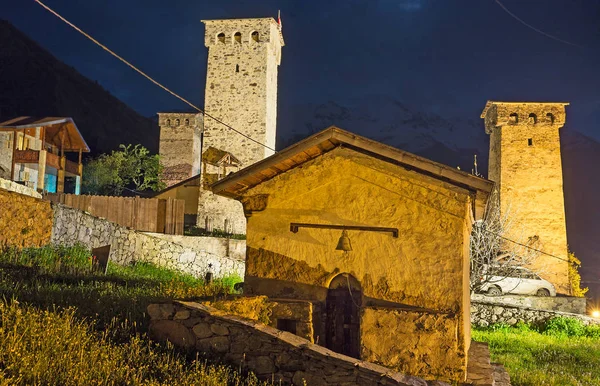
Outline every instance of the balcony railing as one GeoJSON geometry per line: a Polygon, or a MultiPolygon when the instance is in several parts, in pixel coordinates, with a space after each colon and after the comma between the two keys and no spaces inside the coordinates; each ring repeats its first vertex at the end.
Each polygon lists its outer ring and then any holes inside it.
{"type": "Polygon", "coordinates": [[[60,169],[60,157],[57,155],[47,152],[46,155],[46,165],[49,166],[53,167],[57,169],[60,169]]]}
{"type": "Polygon", "coordinates": [[[18,163],[38,163],[39,161],[39,151],[35,150],[31,150],[27,149],[28,150],[15,150],[15,162],[18,163]]]}
{"type": "Polygon", "coordinates": [[[73,162],[68,160],[65,160],[65,170],[70,173],[77,175],[79,175],[79,167],[78,163],[73,162]]]}

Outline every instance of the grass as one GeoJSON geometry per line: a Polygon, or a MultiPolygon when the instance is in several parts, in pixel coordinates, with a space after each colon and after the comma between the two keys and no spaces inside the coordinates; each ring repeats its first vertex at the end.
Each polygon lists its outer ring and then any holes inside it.
{"type": "Polygon", "coordinates": [[[559,386],[580,385],[600,385],[600,326],[584,326],[579,320],[561,317],[557,317],[541,326],[533,326],[522,324],[513,327],[505,325],[493,325],[485,329],[477,328],[472,331],[473,340],[489,343],[492,361],[502,363],[507,369],[510,375],[513,386],[555,385],[559,386]]]}
{"type": "Polygon", "coordinates": [[[227,367],[206,362],[207,358],[185,358],[170,348],[154,345],[144,336],[149,323],[145,311],[148,304],[173,299],[203,299],[218,300],[233,292],[233,284],[240,279],[233,277],[206,284],[201,280],[180,272],[157,267],[147,263],[139,263],[125,267],[109,264],[107,275],[92,273],[90,252],[79,246],[72,247],[49,246],[41,248],[18,249],[6,248],[0,250],[0,353],[0,385],[126,385],[255,385],[259,383],[254,376],[243,376],[227,367]]]}
{"type": "Polygon", "coordinates": [[[246,240],[246,234],[234,234],[225,232],[221,230],[216,229],[212,231],[207,231],[203,228],[200,228],[193,226],[184,229],[184,235],[189,236],[203,236],[210,237],[227,238],[241,240],[246,240]]]}

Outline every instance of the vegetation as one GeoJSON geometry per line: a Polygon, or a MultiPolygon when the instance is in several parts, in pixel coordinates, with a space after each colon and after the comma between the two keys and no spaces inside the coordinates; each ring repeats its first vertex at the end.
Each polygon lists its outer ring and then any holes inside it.
{"type": "Polygon", "coordinates": [[[82,191],[87,194],[110,195],[120,195],[125,189],[137,192],[147,190],[158,191],[164,189],[165,185],[160,179],[163,169],[160,163],[159,156],[150,154],[149,150],[137,143],[135,146],[129,145],[120,145],[119,150],[108,154],[103,154],[87,162],[83,169],[83,176],[82,191]]]}
{"type": "Polygon", "coordinates": [[[569,252],[568,255],[569,264],[568,273],[569,281],[572,295],[578,297],[583,297],[588,292],[589,288],[581,288],[581,277],[579,273],[579,269],[581,266],[581,261],[577,258],[573,252],[569,252]]]}
{"type": "Polygon", "coordinates": [[[171,298],[190,299],[201,297],[216,301],[233,292],[233,286],[240,278],[228,278],[208,284],[187,274],[158,267],[148,263],[138,263],[125,267],[109,264],[107,276],[90,272],[91,258],[90,252],[80,246],[70,247],[49,246],[23,249],[5,248],[0,250],[0,347],[6,348],[0,351],[0,385],[28,385],[32,384],[65,385],[95,384],[118,385],[124,384],[139,385],[224,385],[254,385],[259,383],[253,376],[243,376],[229,368],[208,362],[201,358],[185,358],[172,349],[153,344],[144,336],[148,326],[145,310],[148,304],[167,300],[171,298]]]}
{"type": "Polygon", "coordinates": [[[187,236],[202,236],[211,237],[228,238],[242,240],[246,239],[246,234],[233,234],[217,229],[211,231],[207,231],[203,228],[199,228],[194,226],[184,229],[184,234],[187,236]]]}
{"type": "Polygon", "coordinates": [[[483,329],[479,328],[474,329],[472,335],[474,340],[489,343],[492,361],[502,363],[507,369],[511,377],[511,382],[514,386],[555,385],[565,386],[572,385],[596,385],[600,383],[600,325],[585,326],[580,320],[562,317],[557,317],[540,326],[532,326],[521,323],[514,327],[501,324],[497,324],[483,329]]]}

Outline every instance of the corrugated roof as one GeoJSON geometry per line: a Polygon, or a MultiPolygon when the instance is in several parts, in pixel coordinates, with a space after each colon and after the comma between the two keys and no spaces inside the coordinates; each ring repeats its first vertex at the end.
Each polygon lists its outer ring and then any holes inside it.
{"type": "Polygon", "coordinates": [[[478,199],[486,200],[494,186],[493,182],[413,154],[375,141],[332,126],[325,130],[309,137],[271,156],[224,178],[211,186],[213,192],[220,195],[238,199],[242,197],[245,191],[291,169],[315,158],[338,147],[343,146],[403,167],[408,168],[466,189],[475,193],[478,199]]]}
{"type": "Polygon", "coordinates": [[[45,142],[59,147],[64,144],[64,151],[79,151],[80,149],[84,152],[90,152],[89,147],[82,136],[72,118],[66,117],[42,117],[20,116],[0,123],[0,131],[24,130],[29,128],[42,127],[46,128],[45,142]]]}

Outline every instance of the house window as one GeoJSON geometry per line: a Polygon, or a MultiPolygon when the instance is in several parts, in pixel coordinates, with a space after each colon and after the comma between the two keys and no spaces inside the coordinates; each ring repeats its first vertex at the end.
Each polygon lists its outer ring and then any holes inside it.
{"type": "Polygon", "coordinates": [[[296,320],[288,319],[277,319],[277,329],[282,330],[280,331],[285,331],[289,332],[293,334],[296,334],[297,330],[297,322],[296,320]]]}
{"type": "Polygon", "coordinates": [[[532,146],[533,144],[533,140],[534,139],[530,138],[528,140],[528,146],[532,146]]]}

